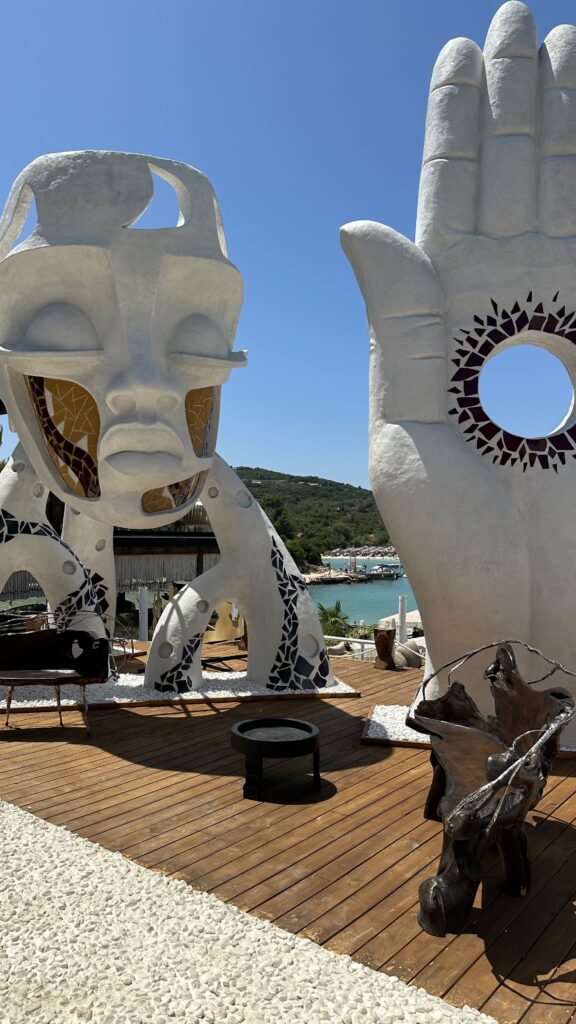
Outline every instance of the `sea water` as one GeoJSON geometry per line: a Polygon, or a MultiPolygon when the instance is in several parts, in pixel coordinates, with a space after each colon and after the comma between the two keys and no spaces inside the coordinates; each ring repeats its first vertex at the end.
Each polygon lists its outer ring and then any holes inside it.
{"type": "MultiPolygon", "coordinates": [[[[379,619],[398,613],[399,596],[407,595],[407,611],[413,611],[418,607],[409,581],[405,576],[395,580],[376,580],[365,583],[317,585],[309,585],[309,592],[315,603],[331,607],[339,600],[344,614],[348,616],[350,622],[359,622],[363,620],[367,625],[375,624],[379,619]]],[[[356,560],[357,569],[361,569],[365,566],[368,573],[373,566],[385,564],[397,565],[398,563],[386,558],[367,558],[358,556],[356,560]]],[[[348,557],[324,558],[323,563],[339,570],[348,570],[350,561],[348,557]]]]}

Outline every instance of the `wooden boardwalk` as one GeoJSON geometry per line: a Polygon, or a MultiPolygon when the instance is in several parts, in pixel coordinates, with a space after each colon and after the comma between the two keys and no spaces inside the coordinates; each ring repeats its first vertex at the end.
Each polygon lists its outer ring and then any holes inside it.
{"type": "Polygon", "coordinates": [[[91,741],[87,740],[76,711],[66,711],[67,730],[59,730],[55,713],[12,714],[17,729],[0,735],[0,797],[149,867],[187,880],[190,884],[366,964],[419,985],[457,1005],[468,1003],[504,1022],[552,1024],[576,1020],[576,761],[560,760],[529,826],[534,881],[529,897],[515,900],[502,894],[496,857],[486,857],[486,875],[472,920],[464,933],[441,940],[421,933],[416,920],[418,884],[435,871],[440,849],[440,827],[421,818],[429,777],[428,752],[412,748],[365,746],[360,743],[363,721],[375,703],[404,704],[411,699],[420,673],[383,673],[364,663],[334,659],[335,671],[363,694],[360,698],[279,700],[259,703],[93,709],[91,741]],[[311,793],[305,778],[298,792],[288,783],[308,762],[265,762],[269,785],[262,803],[242,799],[242,759],[229,745],[229,727],[237,720],[260,713],[288,714],[309,719],[320,726],[323,786],[319,794],[311,793]]]}

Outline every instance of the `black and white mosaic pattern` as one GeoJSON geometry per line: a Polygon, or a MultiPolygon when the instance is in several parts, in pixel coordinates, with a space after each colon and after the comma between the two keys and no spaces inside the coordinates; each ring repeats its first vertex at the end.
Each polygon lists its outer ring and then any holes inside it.
{"type": "Polygon", "coordinates": [[[522,304],[515,300],[509,309],[500,306],[491,298],[492,314],[474,317],[474,328],[462,328],[454,339],[457,345],[455,358],[451,360],[456,368],[452,375],[448,392],[455,404],[449,408],[449,415],[456,417],[467,442],[471,442],[480,453],[500,465],[521,465],[524,472],[528,469],[553,469],[558,473],[558,466],[566,465],[566,458],[576,458],[576,425],[542,438],[531,439],[510,433],[493,422],[482,406],[479,395],[479,379],[483,366],[499,345],[528,330],[539,331],[563,339],[568,347],[576,345],[576,311],[567,309],[558,302],[558,291],[548,307],[530,293],[522,304]]]}
{"type": "Polygon", "coordinates": [[[70,593],[54,610],[54,617],[56,628],[61,631],[67,629],[73,622],[76,626],[82,614],[101,615],[100,605],[89,572],[84,568],[84,579],[80,587],[70,593]]]}
{"type": "Polygon", "coordinates": [[[313,663],[299,653],[299,622],[297,612],[297,605],[300,594],[306,591],[306,587],[299,575],[288,572],[281,551],[272,536],[271,560],[278,584],[278,588],[284,607],[284,614],[281,643],[269,679],[268,688],[276,692],[293,691],[312,691],[325,687],[330,670],[326,650],[323,646],[313,663]]]}
{"type": "Polygon", "coordinates": [[[18,536],[27,535],[42,536],[46,536],[56,540],[60,543],[63,543],[56,532],[49,523],[40,523],[17,519],[14,515],[4,508],[0,508],[0,544],[6,543],[18,536]]]}
{"type": "Polygon", "coordinates": [[[184,645],[181,660],[160,676],[159,682],[155,684],[155,689],[163,693],[186,693],[192,690],[189,672],[196,654],[202,643],[204,633],[200,633],[191,637],[184,645]]]}
{"type": "MultiPolygon", "coordinates": [[[[80,587],[70,593],[54,610],[54,618],[57,630],[63,631],[82,613],[88,613],[100,616],[109,608],[108,590],[102,577],[96,573],[92,575],[78,563],[84,572],[84,579],[80,587]]],[[[0,545],[20,536],[44,536],[54,540],[75,558],[74,552],[62,539],[49,523],[41,523],[18,519],[6,509],[0,508],[0,545]]]]}

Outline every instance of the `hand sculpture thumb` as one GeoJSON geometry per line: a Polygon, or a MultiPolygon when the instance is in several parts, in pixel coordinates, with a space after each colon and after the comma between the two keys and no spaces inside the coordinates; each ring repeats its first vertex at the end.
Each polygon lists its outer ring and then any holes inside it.
{"type": "Polygon", "coordinates": [[[442,422],[445,418],[445,359],[446,343],[443,319],[444,302],[442,288],[430,259],[412,242],[389,227],[370,221],[359,221],[342,226],[340,234],[341,244],[352,266],[366,303],[370,332],[371,359],[370,372],[371,418],[373,427],[378,421],[393,422],[411,421],[426,422],[442,422]]]}

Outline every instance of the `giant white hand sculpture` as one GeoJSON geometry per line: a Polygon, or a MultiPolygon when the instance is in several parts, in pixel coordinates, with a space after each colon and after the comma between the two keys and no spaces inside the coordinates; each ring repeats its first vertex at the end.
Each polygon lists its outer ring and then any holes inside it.
{"type": "MultiPolygon", "coordinates": [[[[529,341],[556,354],[576,381],[576,28],[567,25],[554,28],[538,52],[533,16],[525,5],[514,0],[501,7],[491,25],[483,52],[469,39],[454,39],[442,50],[432,74],[415,244],[386,226],[361,221],[342,228],[342,242],[366,301],[371,337],[370,416],[370,475],[378,506],[408,571],[424,622],[432,668],[484,643],[507,637],[529,641],[576,672],[574,613],[576,609],[576,412],[553,435],[532,440],[512,435],[492,422],[479,401],[478,378],[485,361],[506,347],[529,341]]],[[[475,699],[486,708],[485,682],[479,677],[466,680],[475,699]]]]}

